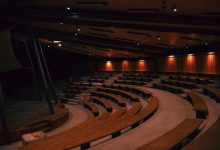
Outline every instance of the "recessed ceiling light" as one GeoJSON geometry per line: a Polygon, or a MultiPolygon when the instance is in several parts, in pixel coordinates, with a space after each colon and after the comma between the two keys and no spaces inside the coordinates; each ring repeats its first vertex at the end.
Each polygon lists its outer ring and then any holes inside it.
{"type": "Polygon", "coordinates": [[[49,48],[51,46],[48,45],[47,47],[49,48]]]}
{"type": "Polygon", "coordinates": [[[177,6],[173,6],[173,9],[172,7],[173,12],[177,12],[178,11],[177,6]]]}
{"type": "Polygon", "coordinates": [[[61,41],[53,41],[53,43],[61,43],[61,41]]]}
{"type": "Polygon", "coordinates": [[[169,55],[171,56],[167,56],[170,58],[176,57],[173,55],[169,55]]]}
{"type": "Polygon", "coordinates": [[[61,47],[62,45],[63,44],[59,43],[58,46],[61,47]]]}
{"type": "Polygon", "coordinates": [[[160,36],[157,36],[157,40],[161,40],[160,36]]]}
{"type": "Polygon", "coordinates": [[[77,31],[80,31],[80,28],[78,28],[77,31]]]}
{"type": "Polygon", "coordinates": [[[71,9],[70,6],[67,6],[66,9],[69,10],[71,9]]]}

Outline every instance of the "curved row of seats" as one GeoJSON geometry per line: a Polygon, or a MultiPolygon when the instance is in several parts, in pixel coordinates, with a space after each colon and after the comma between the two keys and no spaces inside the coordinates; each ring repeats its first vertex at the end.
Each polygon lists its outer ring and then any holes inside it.
{"type": "Polygon", "coordinates": [[[180,94],[184,93],[183,89],[184,90],[183,88],[171,85],[160,83],[155,83],[154,82],[153,87],[156,88],[167,91],[172,92],[176,94],[180,94]]]}
{"type": "Polygon", "coordinates": [[[212,98],[216,100],[216,102],[220,102],[220,89],[219,89],[212,87],[203,87],[203,90],[204,94],[208,95],[212,98]]]}
{"type": "MultiPolygon", "coordinates": [[[[203,120],[202,119],[206,119],[208,113],[208,109],[204,102],[196,93],[192,91],[188,91],[187,93],[189,102],[193,105],[194,109],[196,112],[196,118],[201,118],[201,119],[186,119],[176,127],[160,137],[153,141],[142,146],[137,149],[140,150],[144,149],[143,150],[147,149],[152,150],[150,149],[157,150],[164,150],[178,148],[182,147],[186,144],[185,140],[191,141],[192,137],[195,137],[200,131],[201,126],[203,122],[203,120]]],[[[119,85],[102,85],[105,87],[108,87],[119,88],[123,86],[119,85]]]]}
{"type": "Polygon", "coordinates": [[[135,94],[139,94],[144,97],[148,97],[152,96],[152,92],[149,91],[143,88],[136,86],[126,85],[110,84],[103,84],[102,86],[106,88],[111,88],[116,89],[123,90],[131,92],[135,94]]]}
{"type": "Polygon", "coordinates": [[[114,83],[119,84],[125,84],[132,85],[136,85],[140,86],[145,85],[145,82],[141,81],[139,81],[131,80],[133,81],[129,80],[115,80],[114,83]]]}
{"type": "Polygon", "coordinates": [[[153,80],[151,79],[146,77],[142,77],[136,76],[138,77],[134,76],[136,77],[132,76],[127,76],[129,77],[124,76],[126,77],[123,76],[118,78],[121,80],[128,80],[135,81],[133,80],[138,81],[149,82],[153,80]]]}
{"type": "Polygon", "coordinates": [[[114,94],[119,95],[126,98],[127,99],[131,100],[129,101],[139,102],[139,98],[134,94],[123,90],[118,89],[106,88],[97,88],[97,90],[103,92],[110,93],[114,94]]]}
{"type": "Polygon", "coordinates": [[[166,84],[177,86],[184,88],[191,89],[196,89],[197,87],[197,85],[191,82],[186,81],[172,80],[161,80],[161,83],[166,84]]]}
{"type": "MultiPolygon", "coordinates": [[[[106,136],[112,135],[112,137],[116,137],[120,135],[122,130],[131,127],[133,128],[140,124],[144,120],[146,120],[153,115],[156,111],[159,105],[159,100],[155,97],[150,97],[148,100],[148,105],[143,108],[140,102],[131,102],[131,109],[126,109],[126,107],[118,105],[118,109],[110,114],[109,117],[101,118],[103,119],[98,119],[99,115],[95,115],[95,118],[90,118],[81,124],[55,136],[49,137],[47,140],[37,141],[29,145],[23,147],[20,149],[46,149],[50,150],[63,149],[69,149],[80,145],[82,149],[88,148],[91,142],[106,136]],[[120,107],[125,111],[120,114],[116,115],[118,111],[121,111],[120,107]]],[[[91,97],[97,96],[101,93],[103,99],[103,95],[109,95],[104,99],[109,100],[114,99],[114,102],[121,104],[123,98],[110,93],[100,92],[93,92],[97,93],[91,97]]],[[[90,107],[89,110],[96,112],[95,108],[92,108],[90,104],[86,103],[86,107],[90,107]]]]}
{"type": "Polygon", "coordinates": [[[123,76],[126,77],[140,77],[153,78],[159,78],[159,75],[156,73],[123,73],[123,76]]]}
{"type": "Polygon", "coordinates": [[[189,76],[191,77],[187,76],[169,76],[169,79],[176,80],[184,81],[189,82],[191,82],[199,84],[208,84],[212,82],[210,80],[206,78],[197,77],[193,77],[189,76]]]}

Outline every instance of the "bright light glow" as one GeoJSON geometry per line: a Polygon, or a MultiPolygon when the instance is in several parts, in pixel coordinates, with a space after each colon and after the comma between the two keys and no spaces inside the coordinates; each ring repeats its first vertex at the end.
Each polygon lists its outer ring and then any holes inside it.
{"type": "Polygon", "coordinates": [[[171,56],[167,56],[170,58],[176,57],[173,55],[169,55],[171,56]]]}
{"type": "Polygon", "coordinates": [[[72,9],[68,6],[65,8],[68,10],[72,9]]]}
{"type": "Polygon", "coordinates": [[[107,63],[111,63],[111,61],[107,61],[107,63]]]}
{"type": "Polygon", "coordinates": [[[64,22],[60,22],[61,26],[63,23],[64,22]]]}
{"type": "Polygon", "coordinates": [[[216,52],[208,52],[209,55],[211,55],[215,53],[216,52]]]}
{"type": "Polygon", "coordinates": [[[193,54],[188,54],[188,56],[193,56],[193,54]]]}
{"type": "Polygon", "coordinates": [[[51,46],[48,45],[47,47],[49,48],[51,46]]]}
{"type": "Polygon", "coordinates": [[[59,43],[58,46],[61,47],[62,45],[63,44],[59,43]]]}
{"type": "Polygon", "coordinates": [[[79,34],[75,33],[75,37],[76,36],[79,34]]]}
{"type": "Polygon", "coordinates": [[[80,28],[78,28],[77,31],[80,31],[80,28]]]}
{"type": "Polygon", "coordinates": [[[52,42],[56,44],[57,43],[61,43],[61,41],[54,41],[52,42]]]}

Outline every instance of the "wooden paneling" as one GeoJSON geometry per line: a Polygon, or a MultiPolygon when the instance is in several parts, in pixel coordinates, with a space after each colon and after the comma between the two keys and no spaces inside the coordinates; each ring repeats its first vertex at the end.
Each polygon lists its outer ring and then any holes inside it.
{"type": "Polygon", "coordinates": [[[194,55],[191,54],[179,56],[172,56],[158,58],[157,62],[158,64],[157,69],[158,67],[158,71],[163,72],[188,72],[192,73],[196,72],[201,73],[216,74],[220,73],[220,53],[210,53],[206,54],[202,54],[194,55]]]}
{"type": "Polygon", "coordinates": [[[128,60],[124,60],[122,61],[110,61],[100,62],[98,65],[98,70],[101,71],[149,71],[149,64],[150,64],[148,60],[140,60],[132,61],[128,60]]]}

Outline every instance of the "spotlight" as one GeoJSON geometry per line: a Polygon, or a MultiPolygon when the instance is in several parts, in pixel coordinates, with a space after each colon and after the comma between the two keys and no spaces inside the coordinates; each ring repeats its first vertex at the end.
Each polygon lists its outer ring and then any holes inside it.
{"type": "Polygon", "coordinates": [[[171,56],[167,56],[170,58],[176,57],[173,55],[169,55],[171,56]]]}
{"type": "Polygon", "coordinates": [[[157,36],[157,40],[161,40],[160,36],[157,36]]]}
{"type": "Polygon", "coordinates": [[[69,10],[71,9],[70,6],[67,6],[66,9],[69,10]]]}
{"type": "Polygon", "coordinates": [[[174,7],[172,8],[173,12],[177,12],[178,10],[176,6],[172,6],[174,7]]]}
{"type": "Polygon", "coordinates": [[[213,54],[216,52],[208,52],[208,54],[212,55],[213,54]]]}

